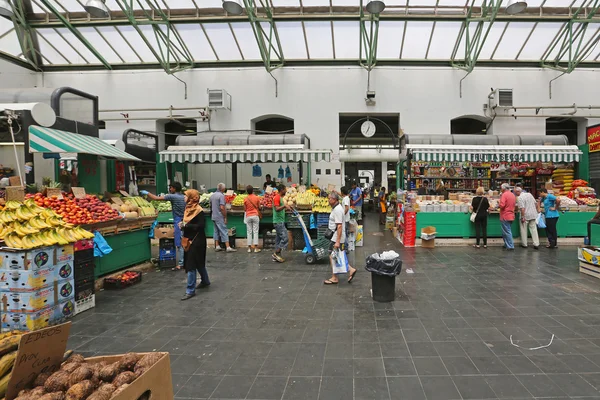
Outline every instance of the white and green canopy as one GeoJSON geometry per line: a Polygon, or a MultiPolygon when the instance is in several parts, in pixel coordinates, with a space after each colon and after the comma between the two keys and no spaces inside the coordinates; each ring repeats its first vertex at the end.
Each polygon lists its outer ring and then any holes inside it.
{"type": "Polygon", "coordinates": [[[477,162],[552,162],[556,163],[567,162],[578,162],[582,153],[577,146],[544,145],[540,146],[517,146],[513,145],[509,146],[493,145],[409,145],[406,146],[415,161],[437,161],[460,162],[466,161],[477,162]]]}
{"type": "Polygon", "coordinates": [[[32,153],[79,153],[91,154],[108,158],[130,161],[140,161],[139,159],[109,144],[98,138],[69,132],[32,125],[29,128],[29,151],[32,153]]]}
{"type": "Polygon", "coordinates": [[[329,162],[331,158],[332,150],[314,150],[298,148],[299,145],[285,145],[269,146],[247,145],[245,146],[171,146],[168,150],[160,152],[160,162],[167,162],[194,163],[230,163],[234,162],[249,163],[280,162],[284,163],[293,162],[329,162]]]}

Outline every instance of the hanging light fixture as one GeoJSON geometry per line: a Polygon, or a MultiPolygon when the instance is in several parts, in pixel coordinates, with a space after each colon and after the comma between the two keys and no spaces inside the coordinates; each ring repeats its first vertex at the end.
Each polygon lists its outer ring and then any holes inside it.
{"type": "Polygon", "coordinates": [[[371,14],[380,14],[385,8],[385,4],[383,1],[379,0],[372,0],[368,2],[366,6],[366,10],[371,14]]]}
{"type": "Polygon", "coordinates": [[[228,13],[232,15],[241,15],[243,12],[243,8],[240,0],[223,0],[222,6],[224,10],[228,13]]]}
{"type": "Polygon", "coordinates": [[[506,11],[507,14],[512,15],[518,14],[524,11],[527,7],[527,2],[523,0],[509,0],[505,11],[506,11]]]}
{"type": "Polygon", "coordinates": [[[109,17],[110,13],[105,3],[105,0],[88,0],[84,8],[91,16],[100,18],[104,18],[109,17]]]}
{"type": "Polygon", "coordinates": [[[0,0],[0,16],[11,17],[13,16],[13,11],[11,6],[8,2],[7,0],[0,0]]]}

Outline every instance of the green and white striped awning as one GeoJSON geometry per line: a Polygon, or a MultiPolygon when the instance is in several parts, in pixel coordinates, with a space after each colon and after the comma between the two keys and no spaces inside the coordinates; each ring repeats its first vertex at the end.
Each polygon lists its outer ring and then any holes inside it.
{"type": "Polygon", "coordinates": [[[409,145],[406,146],[415,161],[434,161],[461,162],[465,161],[476,162],[490,162],[494,163],[501,162],[552,162],[556,163],[567,162],[578,162],[582,153],[577,146],[515,146],[483,145],[479,146],[473,145],[409,145]]]}
{"type": "Polygon", "coordinates": [[[160,162],[167,162],[194,163],[226,163],[239,162],[244,163],[287,162],[329,162],[331,158],[332,150],[313,150],[300,148],[296,145],[286,146],[287,145],[273,146],[250,146],[224,146],[220,147],[212,146],[171,146],[168,150],[160,152],[160,162]]]}
{"type": "Polygon", "coordinates": [[[81,153],[90,154],[115,159],[130,161],[140,161],[139,159],[109,144],[98,138],[88,136],[69,132],[32,125],[29,128],[29,151],[32,153],[81,153]]]}

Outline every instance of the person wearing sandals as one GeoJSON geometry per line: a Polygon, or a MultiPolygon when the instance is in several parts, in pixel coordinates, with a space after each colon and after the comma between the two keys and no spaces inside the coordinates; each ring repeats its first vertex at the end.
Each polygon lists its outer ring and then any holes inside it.
{"type": "Polygon", "coordinates": [[[548,245],[545,247],[552,249],[557,248],[557,224],[559,217],[559,209],[560,201],[554,194],[548,193],[548,189],[542,188],[540,191],[540,201],[538,204],[538,211],[541,211],[541,204],[544,204],[544,212],[546,224],[546,232],[548,241],[548,245]]]}
{"type": "Polygon", "coordinates": [[[182,233],[179,226],[183,219],[186,204],[184,195],[181,193],[182,189],[182,185],[178,182],[173,182],[169,187],[169,194],[162,196],[157,196],[148,192],[144,190],[139,191],[142,196],[147,196],[148,200],[167,201],[171,202],[174,227],[174,240],[177,252],[178,265],[171,269],[174,271],[183,269],[184,259],[184,252],[181,244],[182,238],[182,233]]]}
{"type": "Polygon", "coordinates": [[[524,191],[521,187],[515,187],[514,193],[517,197],[517,206],[520,212],[520,224],[521,246],[523,249],[528,247],[527,239],[528,235],[528,228],[531,235],[534,249],[538,250],[540,245],[538,232],[537,229],[536,219],[538,214],[536,201],[532,194],[524,191]]]}
{"type": "MultiPolygon", "coordinates": [[[[340,196],[336,191],[329,194],[329,203],[332,208],[329,219],[328,230],[332,231],[333,235],[330,240],[330,252],[337,250],[345,251],[345,247],[344,244],[346,240],[345,225],[345,211],[340,202],[340,196]]],[[[339,283],[339,280],[336,274],[332,274],[332,277],[324,281],[324,285],[335,285],[339,283]]],[[[349,265],[348,266],[348,283],[351,283],[357,271],[356,269],[349,265]]]]}
{"type": "Polygon", "coordinates": [[[182,244],[185,250],[184,261],[184,268],[187,273],[187,284],[186,293],[181,300],[185,301],[195,296],[195,290],[210,287],[210,282],[206,267],[206,262],[207,242],[205,232],[205,215],[202,208],[199,204],[200,196],[197,190],[192,189],[185,192],[186,202],[185,212],[181,224],[184,239],[182,244]],[[197,273],[199,273],[202,281],[196,286],[197,273]]]}
{"type": "Polygon", "coordinates": [[[476,197],[473,198],[470,208],[472,212],[476,213],[474,224],[475,224],[476,238],[476,243],[472,246],[476,248],[480,248],[481,239],[483,238],[483,247],[487,249],[487,228],[489,203],[488,199],[484,195],[484,187],[479,187],[476,191],[476,197]]]}
{"type": "Polygon", "coordinates": [[[261,251],[258,247],[259,241],[259,226],[262,215],[260,211],[260,198],[254,194],[254,188],[249,184],[246,189],[248,196],[244,199],[245,219],[247,230],[248,254],[253,252],[258,253],[261,251]]]}

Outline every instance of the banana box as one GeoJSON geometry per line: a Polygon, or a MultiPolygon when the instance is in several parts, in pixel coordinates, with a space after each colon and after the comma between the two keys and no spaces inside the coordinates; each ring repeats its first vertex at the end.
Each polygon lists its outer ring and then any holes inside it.
{"type": "Polygon", "coordinates": [[[60,281],[60,280],[73,279],[74,277],[74,268],[73,261],[66,261],[68,262],[59,263],[54,267],[55,271],[55,280],[60,281]]]}
{"type": "Polygon", "coordinates": [[[50,306],[56,305],[63,301],[67,300],[74,297],[74,279],[69,280],[55,281],[54,284],[42,289],[30,292],[0,292],[0,298],[1,308],[3,312],[34,312],[50,306]]]}
{"type": "Polygon", "coordinates": [[[32,331],[63,323],[74,315],[75,307],[75,302],[72,297],[55,305],[33,312],[10,312],[2,313],[0,319],[2,332],[13,331],[11,330],[32,331]]]}
{"type": "Polygon", "coordinates": [[[55,250],[55,265],[62,264],[69,262],[72,263],[74,260],[74,247],[71,243],[69,245],[57,247],[55,250]]]}
{"type": "Polygon", "coordinates": [[[5,269],[0,270],[0,291],[21,292],[29,292],[38,290],[46,287],[52,284],[56,281],[57,272],[56,267],[52,266],[38,269],[35,270],[5,269]]]}
{"type": "Polygon", "coordinates": [[[6,249],[0,250],[0,269],[5,270],[36,270],[52,266],[55,264],[56,246],[51,247],[48,247],[24,251],[10,250],[6,249]]]}
{"type": "Polygon", "coordinates": [[[578,259],[589,264],[600,265],[600,249],[592,246],[587,246],[583,247],[578,247],[578,259]]]}

